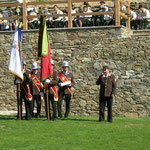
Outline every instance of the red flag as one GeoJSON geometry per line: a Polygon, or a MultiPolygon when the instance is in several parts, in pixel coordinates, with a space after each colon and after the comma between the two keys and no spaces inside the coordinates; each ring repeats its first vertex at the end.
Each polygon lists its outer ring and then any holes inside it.
{"type": "Polygon", "coordinates": [[[43,40],[38,42],[41,42],[41,51],[40,49],[41,53],[41,81],[42,81],[51,76],[53,72],[52,66],[51,63],[51,59],[50,48],[48,40],[47,29],[46,24],[46,20],[44,16],[40,16],[43,17],[41,23],[44,23],[40,26],[42,27],[42,32],[41,31],[38,33],[42,33],[42,38],[40,39],[43,40]]]}
{"type": "Polygon", "coordinates": [[[52,75],[53,72],[51,62],[50,47],[48,44],[48,52],[47,56],[42,56],[41,65],[41,81],[45,80],[47,78],[52,75]]]}

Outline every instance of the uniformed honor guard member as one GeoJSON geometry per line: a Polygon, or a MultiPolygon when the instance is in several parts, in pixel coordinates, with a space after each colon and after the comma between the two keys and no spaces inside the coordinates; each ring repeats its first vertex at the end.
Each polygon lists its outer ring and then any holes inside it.
{"type": "Polygon", "coordinates": [[[64,117],[66,117],[64,118],[68,117],[70,109],[70,103],[72,90],[71,87],[74,86],[74,79],[73,74],[68,71],[68,68],[69,66],[67,61],[64,61],[62,64],[63,71],[62,72],[58,74],[59,78],[59,89],[58,93],[59,97],[58,102],[58,117],[61,118],[62,118],[62,100],[64,95],[65,98],[66,108],[64,117]]]}
{"type": "Polygon", "coordinates": [[[104,121],[105,117],[105,106],[107,102],[108,115],[107,118],[108,122],[111,122],[112,124],[112,110],[113,98],[115,94],[116,90],[116,80],[115,76],[110,74],[110,71],[108,66],[104,66],[103,69],[103,74],[99,76],[99,77],[96,83],[98,85],[100,85],[100,89],[99,104],[100,104],[99,111],[99,121],[104,121]]]}
{"type": "MultiPolygon", "coordinates": [[[[29,76],[30,72],[27,70],[26,69],[26,63],[23,59],[22,63],[23,67],[23,77],[24,79],[22,83],[16,78],[14,82],[15,82],[15,83],[17,86],[20,82],[20,100],[19,99],[18,97],[18,93],[17,96],[17,101],[18,113],[17,118],[19,121],[19,101],[20,101],[20,105],[21,111],[20,109],[21,113],[21,120],[22,118],[22,103],[24,98],[25,105],[25,109],[26,113],[25,118],[26,120],[30,120],[31,118],[31,113],[32,107],[31,103],[32,99],[32,94],[31,96],[29,84],[30,80],[29,76]]],[[[17,87],[17,92],[18,90],[18,86],[17,87]]]]}
{"type": "Polygon", "coordinates": [[[40,73],[38,69],[39,69],[39,68],[36,62],[33,62],[32,64],[31,79],[32,79],[31,92],[33,97],[32,106],[32,116],[35,117],[40,118],[41,108],[41,97],[40,93],[42,89],[40,81],[40,73]],[[34,104],[36,100],[37,108],[37,112],[38,113],[34,114],[34,104]]]}
{"type": "Polygon", "coordinates": [[[47,119],[48,117],[48,113],[46,112],[49,112],[50,120],[51,120],[50,104],[51,102],[53,113],[53,118],[52,118],[55,122],[56,118],[56,104],[58,100],[58,91],[57,86],[59,82],[59,79],[57,71],[56,72],[53,68],[54,68],[54,62],[51,58],[51,61],[53,72],[52,77],[49,77],[49,78],[45,80],[45,86],[44,84],[45,90],[45,95],[44,93],[45,97],[45,108],[47,119]],[[49,111],[47,111],[47,101],[46,92],[48,89],[48,100],[49,98],[48,103],[49,106],[48,107],[49,111]]]}

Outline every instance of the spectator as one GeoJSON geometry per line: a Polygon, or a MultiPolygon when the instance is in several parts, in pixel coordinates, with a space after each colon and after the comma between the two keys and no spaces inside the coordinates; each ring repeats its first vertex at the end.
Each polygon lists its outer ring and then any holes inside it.
{"type": "MultiPolygon", "coordinates": [[[[54,27],[59,28],[57,27],[62,27],[62,22],[60,21],[64,18],[60,16],[61,17],[53,17],[52,21],[54,26],[54,27]]],[[[53,14],[55,15],[56,14],[63,14],[63,13],[56,4],[53,8],[54,8],[53,14]]]]}
{"type": "Polygon", "coordinates": [[[136,18],[137,20],[137,15],[135,11],[131,8],[130,11],[131,25],[131,29],[135,28],[134,29],[136,30],[137,28],[137,22],[136,18]]]}
{"type": "Polygon", "coordinates": [[[144,30],[147,26],[149,22],[148,23],[149,20],[148,19],[150,18],[150,14],[149,10],[145,8],[141,5],[139,5],[139,10],[138,19],[139,29],[143,29],[144,27],[144,30]]]}

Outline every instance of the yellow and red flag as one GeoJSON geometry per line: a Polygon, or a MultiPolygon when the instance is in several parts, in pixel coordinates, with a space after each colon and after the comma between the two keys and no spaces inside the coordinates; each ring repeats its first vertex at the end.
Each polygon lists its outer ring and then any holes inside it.
{"type": "Polygon", "coordinates": [[[46,21],[46,16],[42,15],[41,14],[40,23],[39,37],[38,50],[38,55],[41,56],[41,81],[45,81],[44,80],[52,75],[53,71],[51,63],[50,45],[49,45],[47,32],[46,21]]]}

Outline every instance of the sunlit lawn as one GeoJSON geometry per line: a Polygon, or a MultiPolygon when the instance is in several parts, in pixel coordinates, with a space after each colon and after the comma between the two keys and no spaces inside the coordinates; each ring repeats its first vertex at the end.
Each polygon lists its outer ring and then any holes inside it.
{"type": "Polygon", "coordinates": [[[45,117],[38,119],[33,119],[30,121],[23,120],[21,121],[16,120],[16,117],[12,116],[0,116],[0,150],[150,150],[150,118],[114,118],[114,123],[108,123],[107,121],[103,122],[98,122],[97,118],[87,117],[70,117],[66,120],[64,119],[55,121],[47,121],[45,117]]]}

